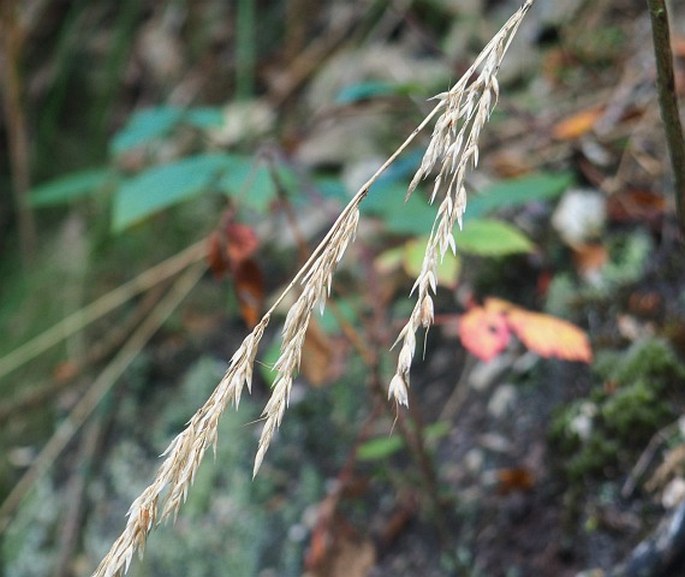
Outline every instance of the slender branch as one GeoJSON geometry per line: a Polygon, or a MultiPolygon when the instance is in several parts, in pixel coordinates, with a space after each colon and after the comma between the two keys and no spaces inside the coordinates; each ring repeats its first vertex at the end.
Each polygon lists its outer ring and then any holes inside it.
{"type": "Polygon", "coordinates": [[[657,79],[657,87],[661,112],[674,179],[676,211],[678,222],[681,231],[685,236],[685,144],[680,117],[674,77],[673,58],[671,47],[668,13],[665,0],[647,0],[651,20],[653,41],[656,59],[657,79]]]}

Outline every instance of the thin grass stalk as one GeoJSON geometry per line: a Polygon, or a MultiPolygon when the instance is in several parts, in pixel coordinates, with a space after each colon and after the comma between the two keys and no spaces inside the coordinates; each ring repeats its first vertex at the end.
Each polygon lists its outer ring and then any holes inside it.
{"type": "MultiPolygon", "coordinates": [[[[238,405],[244,388],[251,389],[253,368],[259,344],[274,311],[296,285],[300,285],[300,295],[287,313],[283,331],[283,344],[274,368],[277,374],[271,396],[263,410],[264,423],[255,460],[253,475],[257,472],[288,405],[294,376],[299,368],[305,332],[315,306],[323,308],[329,295],[333,274],[346,249],[355,238],[359,217],[359,206],[375,182],[428,124],[442,111],[420,169],[410,187],[410,191],[440,162],[440,171],[433,194],[434,199],[446,177],[449,181],[447,193],[438,210],[421,275],[417,281],[419,300],[409,322],[400,335],[403,345],[399,355],[404,370],[401,377],[408,387],[408,372],[413,352],[407,357],[407,344],[415,341],[415,330],[428,318],[432,324],[432,302],[429,291],[436,291],[435,268],[442,246],[442,255],[448,246],[455,248],[451,230],[456,219],[460,222],[466,202],[462,183],[467,164],[477,164],[477,139],[497,96],[496,72],[521,20],[534,1],[527,0],[490,42],[458,83],[450,91],[437,96],[437,104],[418,126],[357,192],[343,210],[309,258],[234,354],[224,376],[205,404],[194,414],[183,431],[173,440],[163,454],[165,458],[152,483],[130,506],[126,527],[95,571],[92,577],[110,577],[127,571],[135,551],[142,552],[148,535],[154,526],[171,516],[175,517],[189,490],[207,448],[216,446],[218,421],[228,404],[238,405]],[[453,140],[460,134],[465,146],[458,147],[453,140]],[[477,80],[469,86],[470,78],[482,67],[477,80]],[[468,129],[456,130],[461,117],[468,129]]],[[[389,387],[390,396],[407,405],[407,392],[399,390],[394,378],[389,387]]]]}

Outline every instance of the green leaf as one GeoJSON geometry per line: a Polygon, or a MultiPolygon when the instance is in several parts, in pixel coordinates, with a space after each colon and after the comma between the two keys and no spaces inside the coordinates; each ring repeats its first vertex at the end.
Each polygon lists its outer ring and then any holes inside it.
{"type": "Polygon", "coordinates": [[[391,436],[387,437],[381,437],[369,440],[359,446],[357,453],[358,460],[363,461],[374,461],[386,458],[396,453],[402,449],[404,445],[402,438],[398,436],[391,436]]]}
{"type": "Polygon", "coordinates": [[[446,421],[438,421],[426,427],[424,432],[424,436],[427,442],[431,443],[435,443],[441,438],[449,434],[451,428],[451,424],[446,421]]]}
{"type": "Polygon", "coordinates": [[[218,186],[221,191],[230,196],[237,197],[243,206],[247,206],[259,212],[266,212],[270,205],[277,195],[276,188],[270,173],[266,167],[258,165],[253,157],[241,155],[225,155],[227,166],[225,171],[219,180],[218,186]]]}
{"type": "MultiPolygon", "coordinates": [[[[405,272],[412,278],[417,278],[420,274],[428,237],[422,237],[407,242],[404,247],[403,254],[403,264],[405,272]]],[[[441,286],[452,287],[456,285],[461,267],[461,259],[450,252],[447,252],[442,260],[438,265],[437,272],[438,281],[441,286]]]]}
{"type": "Polygon", "coordinates": [[[164,165],[151,168],[124,182],[115,193],[113,211],[113,230],[118,232],[161,210],[206,191],[227,167],[226,155],[208,154],[191,157],[164,165]]]}
{"type": "MultiPolygon", "coordinates": [[[[378,437],[361,444],[357,452],[357,458],[361,461],[377,461],[389,457],[403,449],[405,445],[404,440],[399,435],[384,437],[378,437]]],[[[424,430],[424,437],[427,443],[434,444],[441,438],[447,435],[451,428],[450,423],[443,421],[439,421],[427,426],[424,430]]]]}
{"type": "Polygon", "coordinates": [[[558,173],[540,173],[498,182],[484,189],[478,194],[470,195],[467,206],[466,213],[467,218],[477,217],[500,208],[520,205],[530,202],[548,200],[561,195],[573,182],[572,174],[565,172],[558,173]]]}
{"type": "Polygon", "coordinates": [[[343,182],[338,178],[326,176],[315,177],[314,182],[317,189],[323,197],[346,203],[350,198],[343,182]]]}
{"type": "Polygon", "coordinates": [[[165,136],[171,132],[183,118],[184,112],[182,108],[171,106],[161,106],[141,110],[133,114],[126,125],[118,132],[114,136],[111,141],[110,146],[112,153],[118,155],[165,136]]]}
{"type": "Polygon", "coordinates": [[[350,104],[377,97],[409,94],[417,89],[416,84],[399,84],[382,81],[367,81],[344,87],[340,90],[335,98],[336,104],[350,104]]]}
{"type": "Polygon", "coordinates": [[[36,187],[30,193],[30,204],[35,207],[48,206],[64,204],[76,199],[88,196],[96,192],[107,182],[113,178],[112,172],[107,168],[99,168],[80,171],[36,187]]]}
{"type": "Polygon", "coordinates": [[[531,252],[534,247],[533,243],[519,230],[508,224],[500,221],[487,219],[473,219],[466,222],[462,231],[455,234],[457,249],[462,252],[482,256],[505,256],[510,254],[531,252]]]}
{"type": "Polygon", "coordinates": [[[379,182],[371,188],[367,201],[361,204],[362,213],[372,214],[382,219],[388,232],[398,234],[413,235],[424,234],[430,230],[435,216],[435,209],[424,200],[417,191],[405,202],[407,186],[404,182],[379,182]]]}
{"type": "Polygon", "coordinates": [[[218,107],[195,107],[187,110],[183,116],[183,121],[190,125],[203,129],[221,127],[224,123],[224,113],[222,109],[218,107]]]}

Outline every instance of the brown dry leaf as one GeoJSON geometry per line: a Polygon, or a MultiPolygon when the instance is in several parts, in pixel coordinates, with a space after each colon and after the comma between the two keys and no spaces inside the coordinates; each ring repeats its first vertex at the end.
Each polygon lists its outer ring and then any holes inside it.
{"type": "Polygon", "coordinates": [[[356,537],[347,530],[338,532],[332,531],[329,536],[335,535],[334,541],[330,547],[325,561],[306,573],[306,577],[366,577],[374,566],[376,561],[376,549],[371,539],[356,537]]]}
{"type": "Polygon", "coordinates": [[[645,190],[635,189],[631,189],[609,196],[607,203],[607,213],[610,219],[616,222],[636,222],[653,221],[661,217],[664,213],[667,207],[666,199],[661,195],[645,190]]]}
{"type": "Polygon", "coordinates": [[[497,470],[498,488],[498,492],[503,495],[518,491],[529,491],[533,489],[536,481],[534,474],[528,469],[524,467],[516,467],[514,468],[508,468],[497,470]]]}
{"type": "Polygon", "coordinates": [[[507,318],[508,324],[527,348],[544,357],[554,357],[564,360],[590,363],[592,359],[592,353],[586,333],[574,325],[564,320],[549,315],[527,311],[519,308],[512,308],[508,313],[507,318]]]}
{"type": "Polygon", "coordinates": [[[219,233],[216,231],[209,236],[207,246],[207,253],[206,257],[208,264],[216,279],[220,279],[229,269],[229,264],[225,257],[219,233]]]}
{"type": "Polygon", "coordinates": [[[226,244],[226,257],[231,265],[237,267],[239,264],[248,259],[256,252],[259,244],[257,236],[254,230],[250,227],[246,225],[229,221],[225,226],[223,232],[225,236],[226,244]]]}
{"type": "Polygon", "coordinates": [[[318,324],[313,318],[306,332],[301,359],[301,372],[312,386],[319,387],[331,380],[334,367],[333,359],[334,351],[330,338],[326,335],[318,324]]]}
{"type": "Polygon", "coordinates": [[[586,278],[593,276],[601,270],[608,261],[608,250],[601,244],[585,244],[574,247],[573,254],[574,263],[579,274],[586,278]]]}
{"type": "Polygon", "coordinates": [[[558,140],[571,140],[576,139],[591,131],[594,125],[603,113],[603,107],[599,107],[595,106],[578,112],[564,119],[556,124],[552,129],[552,137],[558,140]]]}
{"type": "Polygon", "coordinates": [[[250,258],[241,262],[234,271],[234,286],[240,309],[241,315],[246,324],[249,328],[253,328],[259,320],[262,312],[265,291],[263,276],[261,270],[255,261],[250,258]]]}

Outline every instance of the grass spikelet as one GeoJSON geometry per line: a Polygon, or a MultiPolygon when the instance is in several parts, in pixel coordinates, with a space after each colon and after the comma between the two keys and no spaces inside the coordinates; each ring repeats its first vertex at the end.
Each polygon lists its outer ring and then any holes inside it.
{"type": "Polygon", "coordinates": [[[200,464],[208,448],[216,445],[219,419],[229,403],[238,406],[244,388],[251,389],[253,369],[260,341],[275,309],[297,285],[301,292],[287,315],[283,329],[283,344],[275,368],[277,374],[271,396],[262,413],[264,421],[254,465],[254,475],[258,471],[288,405],[293,379],[299,368],[304,338],[314,307],[323,308],[329,295],[333,275],[349,244],[354,241],[359,219],[359,206],[376,180],[413,141],[420,132],[440,113],[420,167],[409,185],[409,195],[420,182],[436,171],[430,202],[442,196],[426,249],[421,271],[412,290],[417,302],[397,341],[400,347],[396,372],[389,384],[388,396],[401,405],[408,405],[409,374],[416,346],[416,332],[420,326],[427,329],[433,324],[433,296],[437,289],[437,264],[448,249],[455,250],[455,241],[452,233],[455,223],[461,225],[466,203],[464,173],[478,163],[478,138],[497,100],[499,92],[496,76],[505,53],[521,21],[534,1],[526,0],[525,4],[517,11],[487,45],[467,72],[450,90],[435,97],[437,104],[418,126],[351,199],[307,261],[233,355],[226,373],[203,406],[192,416],[186,427],[169,445],[163,455],[164,459],[152,482],[131,505],[125,527],[95,571],[92,577],[112,577],[126,572],[135,552],[142,553],[149,533],[156,524],[176,515],[187,496],[200,464]]]}

